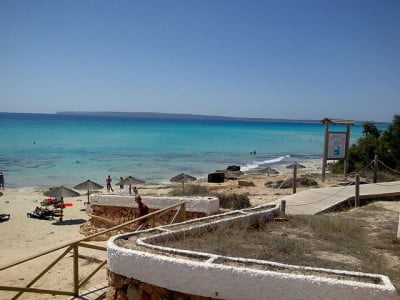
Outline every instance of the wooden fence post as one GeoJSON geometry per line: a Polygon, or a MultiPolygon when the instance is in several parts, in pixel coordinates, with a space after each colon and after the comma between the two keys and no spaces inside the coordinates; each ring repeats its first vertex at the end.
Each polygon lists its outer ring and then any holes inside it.
{"type": "Polygon", "coordinates": [[[350,132],[350,124],[347,124],[346,127],[346,134],[345,151],[344,168],[344,179],[347,179],[348,165],[348,161],[349,153],[348,155],[349,150],[350,132]]]}
{"type": "Polygon", "coordinates": [[[182,204],[181,209],[182,210],[181,213],[181,219],[182,223],[184,221],[186,221],[186,202],[182,204]]]}
{"type": "Polygon", "coordinates": [[[73,272],[74,290],[74,294],[75,296],[79,296],[79,263],[78,259],[79,259],[78,247],[79,247],[78,243],[75,243],[73,246],[73,272]]]}
{"type": "Polygon", "coordinates": [[[373,183],[377,183],[378,177],[378,155],[375,155],[374,158],[374,168],[373,183]]]}
{"type": "Polygon", "coordinates": [[[293,168],[293,184],[292,182],[293,194],[297,193],[296,192],[297,182],[297,165],[294,165],[293,168]]]}
{"type": "Polygon", "coordinates": [[[280,214],[284,216],[285,216],[286,202],[286,200],[281,200],[280,209],[280,214]]]}
{"type": "Polygon", "coordinates": [[[324,141],[323,152],[322,171],[322,181],[325,182],[326,172],[327,163],[328,145],[328,140],[329,132],[328,134],[329,128],[329,124],[327,120],[324,124],[325,128],[324,129],[324,141]]]}
{"type": "Polygon", "coordinates": [[[360,205],[360,179],[359,174],[356,174],[355,189],[355,207],[359,207],[360,205]]]}

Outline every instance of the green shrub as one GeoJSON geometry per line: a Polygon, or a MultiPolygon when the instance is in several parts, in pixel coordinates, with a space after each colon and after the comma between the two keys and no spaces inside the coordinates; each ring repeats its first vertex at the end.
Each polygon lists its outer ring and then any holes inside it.
{"type": "Polygon", "coordinates": [[[220,206],[223,208],[235,209],[241,209],[246,208],[251,206],[250,201],[247,194],[238,194],[233,193],[229,194],[216,194],[216,197],[218,197],[220,202],[220,206]]]}
{"type": "MultiPolygon", "coordinates": [[[[349,149],[348,157],[349,161],[348,168],[349,172],[359,171],[365,167],[373,160],[375,155],[379,155],[379,160],[384,162],[385,164],[394,169],[400,170],[400,115],[395,115],[392,123],[388,126],[387,130],[382,132],[371,122],[367,122],[363,124],[363,129],[364,137],[358,139],[357,143],[352,145],[349,149]]],[[[330,168],[333,173],[338,173],[343,171],[343,161],[339,161],[339,162],[332,164],[330,168]]]]}
{"type": "Polygon", "coordinates": [[[330,164],[329,165],[328,167],[331,172],[336,174],[343,173],[344,169],[344,166],[343,161],[338,161],[338,162],[330,164]]]}

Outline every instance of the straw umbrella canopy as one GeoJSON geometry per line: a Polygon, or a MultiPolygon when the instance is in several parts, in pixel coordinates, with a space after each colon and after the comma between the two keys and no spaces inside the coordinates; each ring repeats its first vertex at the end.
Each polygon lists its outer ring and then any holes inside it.
{"type": "Polygon", "coordinates": [[[181,173],[175,176],[170,179],[171,182],[181,182],[182,184],[183,187],[185,182],[189,182],[197,180],[197,178],[193,176],[183,173],[181,173]]]}
{"type": "Polygon", "coordinates": [[[63,215],[63,209],[64,203],[63,198],[66,197],[75,197],[80,195],[79,193],[71,189],[61,186],[59,187],[53,188],[48,191],[44,192],[44,195],[49,197],[53,197],[60,198],[61,200],[61,212],[60,221],[62,221],[63,215]]]}
{"type": "Polygon", "coordinates": [[[122,180],[121,182],[117,183],[117,185],[129,185],[129,194],[131,194],[132,189],[132,185],[143,184],[146,182],[144,181],[131,176],[129,176],[122,180]]]}
{"type": "Polygon", "coordinates": [[[270,174],[275,175],[279,174],[280,173],[276,170],[268,166],[264,166],[266,167],[261,167],[257,169],[257,171],[263,173],[267,173],[269,177],[270,174]]]}
{"type": "Polygon", "coordinates": [[[285,167],[289,169],[294,169],[294,166],[297,166],[297,169],[301,169],[306,168],[305,166],[300,164],[296,162],[293,163],[285,167]]]}
{"type": "Polygon", "coordinates": [[[88,180],[86,181],[81,183],[75,186],[74,185],[74,189],[81,190],[87,190],[88,204],[90,203],[89,201],[89,197],[90,191],[103,189],[103,186],[97,183],[90,180],[88,180]]]}

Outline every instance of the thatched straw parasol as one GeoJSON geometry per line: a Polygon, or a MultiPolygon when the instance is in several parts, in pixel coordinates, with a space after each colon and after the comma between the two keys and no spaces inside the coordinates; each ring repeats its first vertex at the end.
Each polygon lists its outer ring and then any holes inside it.
{"type": "Polygon", "coordinates": [[[280,173],[276,170],[268,166],[264,166],[266,167],[261,167],[256,169],[258,172],[263,173],[267,173],[269,177],[270,174],[275,175],[279,174],[280,173]]]}
{"type": "Polygon", "coordinates": [[[63,209],[64,203],[63,198],[66,197],[74,197],[79,196],[81,195],[77,192],[71,189],[67,188],[63,186],[59,186],[61,187],[52,188],[48,191],[44,192],[44,195],[51,197],[60,198],[61,200],[61,210],[60,221],[62,221],[63,215],[63,209]]]}
{"type": "Polygon", "coordinates": [[[131,176],[130,176],[128,177],[127,177],[120,182],[117,183],[117,185],[129,185],[129,194],[131,194],[132,189],[132,185],[143,184],[146,182],[144,181],[131,176]]]}
{"type": "Polygon", "coordinates": [[[301,169],[306,168],[305,166],[300,164],[296,162],[293,163],[285,167],[289,169],[293,169],[295,165],[296,167],[297,165],[297,169],[301,169]]]}
{"type": "Polygon", "coordinates": [[[88,180],[86,181],[81,183],[75,186],[74,185],[74,189],[81,190],[87,190],[87,196],[88,200],[87,204],[91,203],[89,201],[89,199],[90,191],[103,189],[103,186],[97,183],[90,181],[92,180],[88,180]]]}
{"type": "Polygon", "coordinates": [[[197,178],[193,176],[183,173],[181,173],[175,176],[170,179],[171,182],[181,182],[182,184],[183,187],[185,182],[189,182],[197,180],[197,178]]]}

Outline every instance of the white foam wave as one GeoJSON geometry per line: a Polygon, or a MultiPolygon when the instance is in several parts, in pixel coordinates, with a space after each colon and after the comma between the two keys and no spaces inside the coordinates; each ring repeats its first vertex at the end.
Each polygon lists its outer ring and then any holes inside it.
{"type": "Polygon", "coordinates": [[[245,171],[256,168],[263,164],[268,164],[277,163],[282,161],[287,158],[290,158],[290,155],[285,155],[287,156],[279,156],[279,157],[266,160],[262,161],[255,161],[242,167],[241,169],[244,171],[245,171]]]}

